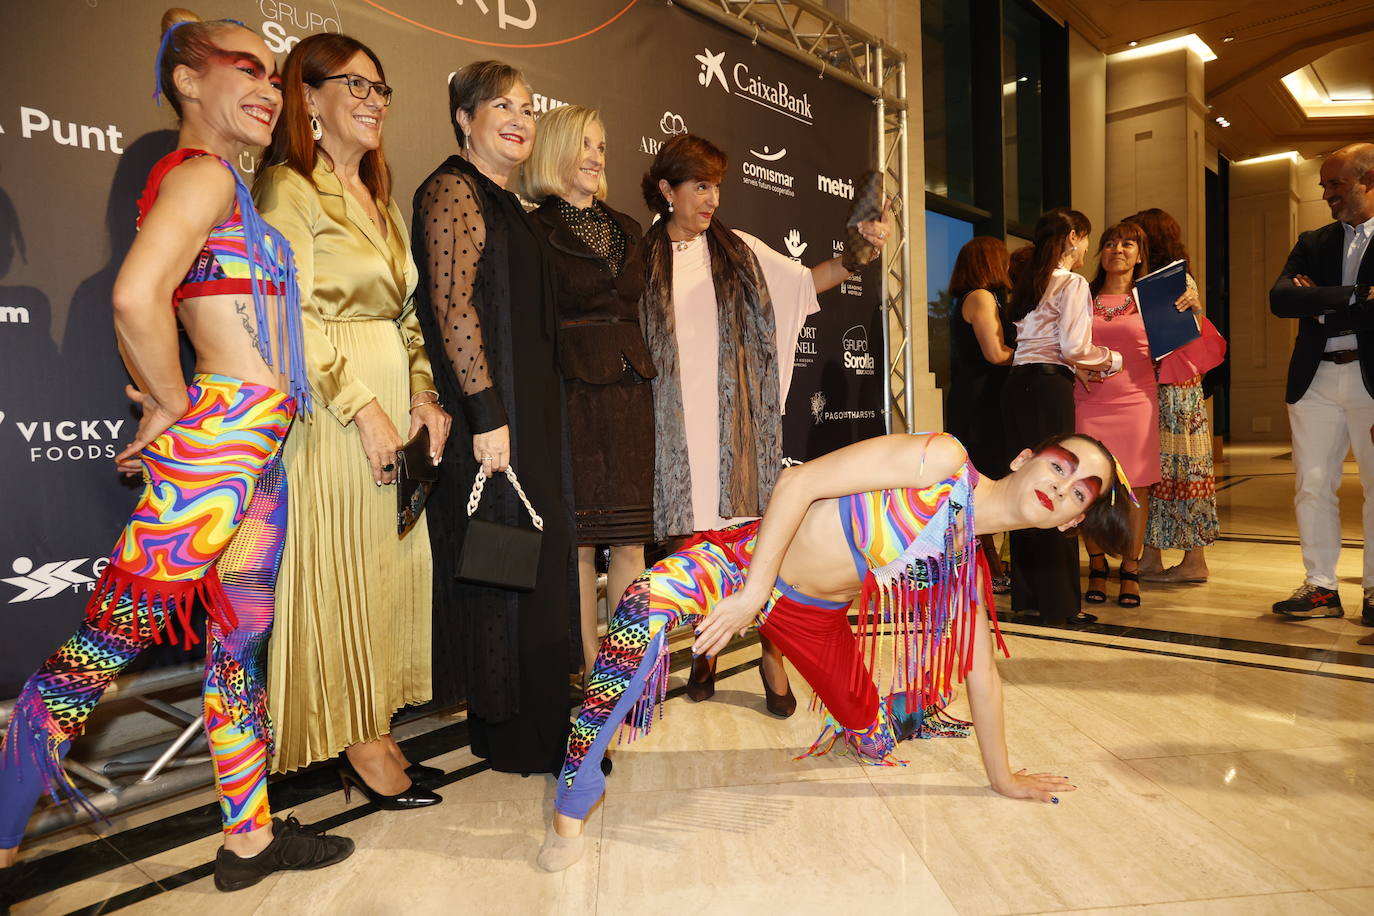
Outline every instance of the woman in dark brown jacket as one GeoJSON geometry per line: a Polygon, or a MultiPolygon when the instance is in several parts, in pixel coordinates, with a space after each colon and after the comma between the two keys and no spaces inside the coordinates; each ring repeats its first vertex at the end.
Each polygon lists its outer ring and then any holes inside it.
{"type": "Polygon", "coordinates": [[[652,390],[647,381],[656,374],[640,326],[639,305],[644,282],[643,241],[638,221],[605,205],[605,132],[597,111],[579,106],[563,106],[541,117],[533,151],[523,171],[526,198],[542,203],[533,214],[536,226],[548,233],[559,318],[559,356],[566,389],[571,445],[581,603],[582,647],[587,672],[598,649],[594,552],[598,544],[611,546],[606,595],[608,607],[614,608],[627,587],[644,569],[644,544],[653,539],[654,429],[652,390]]]}

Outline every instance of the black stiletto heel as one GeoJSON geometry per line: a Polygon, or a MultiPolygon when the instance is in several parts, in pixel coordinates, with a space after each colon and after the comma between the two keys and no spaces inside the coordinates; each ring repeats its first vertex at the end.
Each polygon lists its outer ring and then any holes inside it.
{"type": "Polygon", "coordinates": [[[1106,582],[1110,575],[1110,565],[1105,561],[1105,553],[1089,553],[1089,589],[1084,593],[1083,598],[1087,603],[1102,604],[1107,600],[1105,589],[1106,582]],[[1096,558],[1104,558],[1104,562],[1100,567],[1092,562],[1096,558]],[[1094,580],[1102,582],[1102,588],[1092,588],[1094,580]]]}
{"type": "Polygon", "coordinates": [[[441,768],[428,766],[416,763],[408,765],[405,769],[405,773],[411,778],[413,782],[418,782],[436,779],[445,775],[445,771],[441,768]]]}
{"type": "Polygon", "coordinates": [[[789,683],[786,693],[781,694],[774,691],[770,685],[761,659],[759,667],[760,675],[765,695],[765,705],[768,712],[773,715],[780,718],[787,718],[794,714],[797,703],[789,683]]]}
{"type": "Polygon", "coordinates": [[[1132,594],[1125,592],[1125,582],[1134,582],[1138,584],[1140,580],[1138,572],[1128,571],[1123,567],[1118,570],[1119,577],[1122,583],[1122,587],[1117,599],[1117,604],[1124,608],[1139,608],[1142,602],[1140,593],[1132,594]]]}
{"type": "Polygon", "coordinates": [[[694,658],[690,675],[686,687],[686,695],[694,702],[700,702],[708,699],[713,696],[715,688],[715,677],[716,659],[702,655],[694,658]]]}
{"type": "Polygon", "coordinates": [[[373,805],[382,810],[407,810],[431,806],[442,802],[442,797],[433,792],[422,788],[413,783],[401,792],[394,795],[386,795],[371,788],[352,765],[345,752],[340,754],[338,761],[338,770],[346,804],[351,800],[351,790],[356,787],[373,805]]]}

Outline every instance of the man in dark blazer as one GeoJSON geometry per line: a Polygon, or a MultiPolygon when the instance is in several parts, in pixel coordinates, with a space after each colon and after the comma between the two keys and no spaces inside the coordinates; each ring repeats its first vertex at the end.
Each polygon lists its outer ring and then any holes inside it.
{"type": "Polygon", "coordinates": [[[1354,449],[1364,493],[1363,524],[1366,547],[1363,570],[1362,624],[1374,627],[1374,302],[1370,302],[1374,271],[1374,250],[1368,245],[1374,232],[1374,144],[1356,143],[1337,150],[1324,161],[1320,173],[1323,196],[1336,222],[1301,234],[1269,296],[1275,316],[1298,319],[1299,325],[1288,374],[1287,396],[1296,478],[1295,506],[1306,579],[1290,598],[1274,603],[1273,612],[1300,619],[1344,616],[1335,576],[1341,541],[1338,493],[1346,452],[1354,449]]]}

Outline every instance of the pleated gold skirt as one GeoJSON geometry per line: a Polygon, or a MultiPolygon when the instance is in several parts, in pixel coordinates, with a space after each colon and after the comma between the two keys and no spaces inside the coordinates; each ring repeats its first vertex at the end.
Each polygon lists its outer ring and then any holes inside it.
{"type": "MultiPolygon", "coordinates": [[[[337,755],[344,747],[389,733],[392,714],[401,707],[431,699],[432,564],[427,525],[418,523],[403,539],[396,535],[396,489],[375,486],[356,425],[344,426],[318,401],[313,414],[299,416],[284,447],[288,479],[288,529],[276,595],[276,614],[269,652],[269,703],[277,737],[272,772],[287,772],[337,755]]],[[[325,321],[326,334],[347,360],[351,372],[372,390],[404,439],[409,429],[409,371],[407,354],[396,324],[384,319],[325,321]]]]}

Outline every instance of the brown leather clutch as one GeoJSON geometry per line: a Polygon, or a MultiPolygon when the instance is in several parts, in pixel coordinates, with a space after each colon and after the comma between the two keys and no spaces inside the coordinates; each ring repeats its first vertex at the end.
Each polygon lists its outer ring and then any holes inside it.
{"type": "Polygon", "coordinates": [[[404,536],[417,522],[438,477],[439,470],[430,457],[430,440],[427,426],[422,428],[396,452],[398,513],[397,524],[398,535],[404,536]]]}

